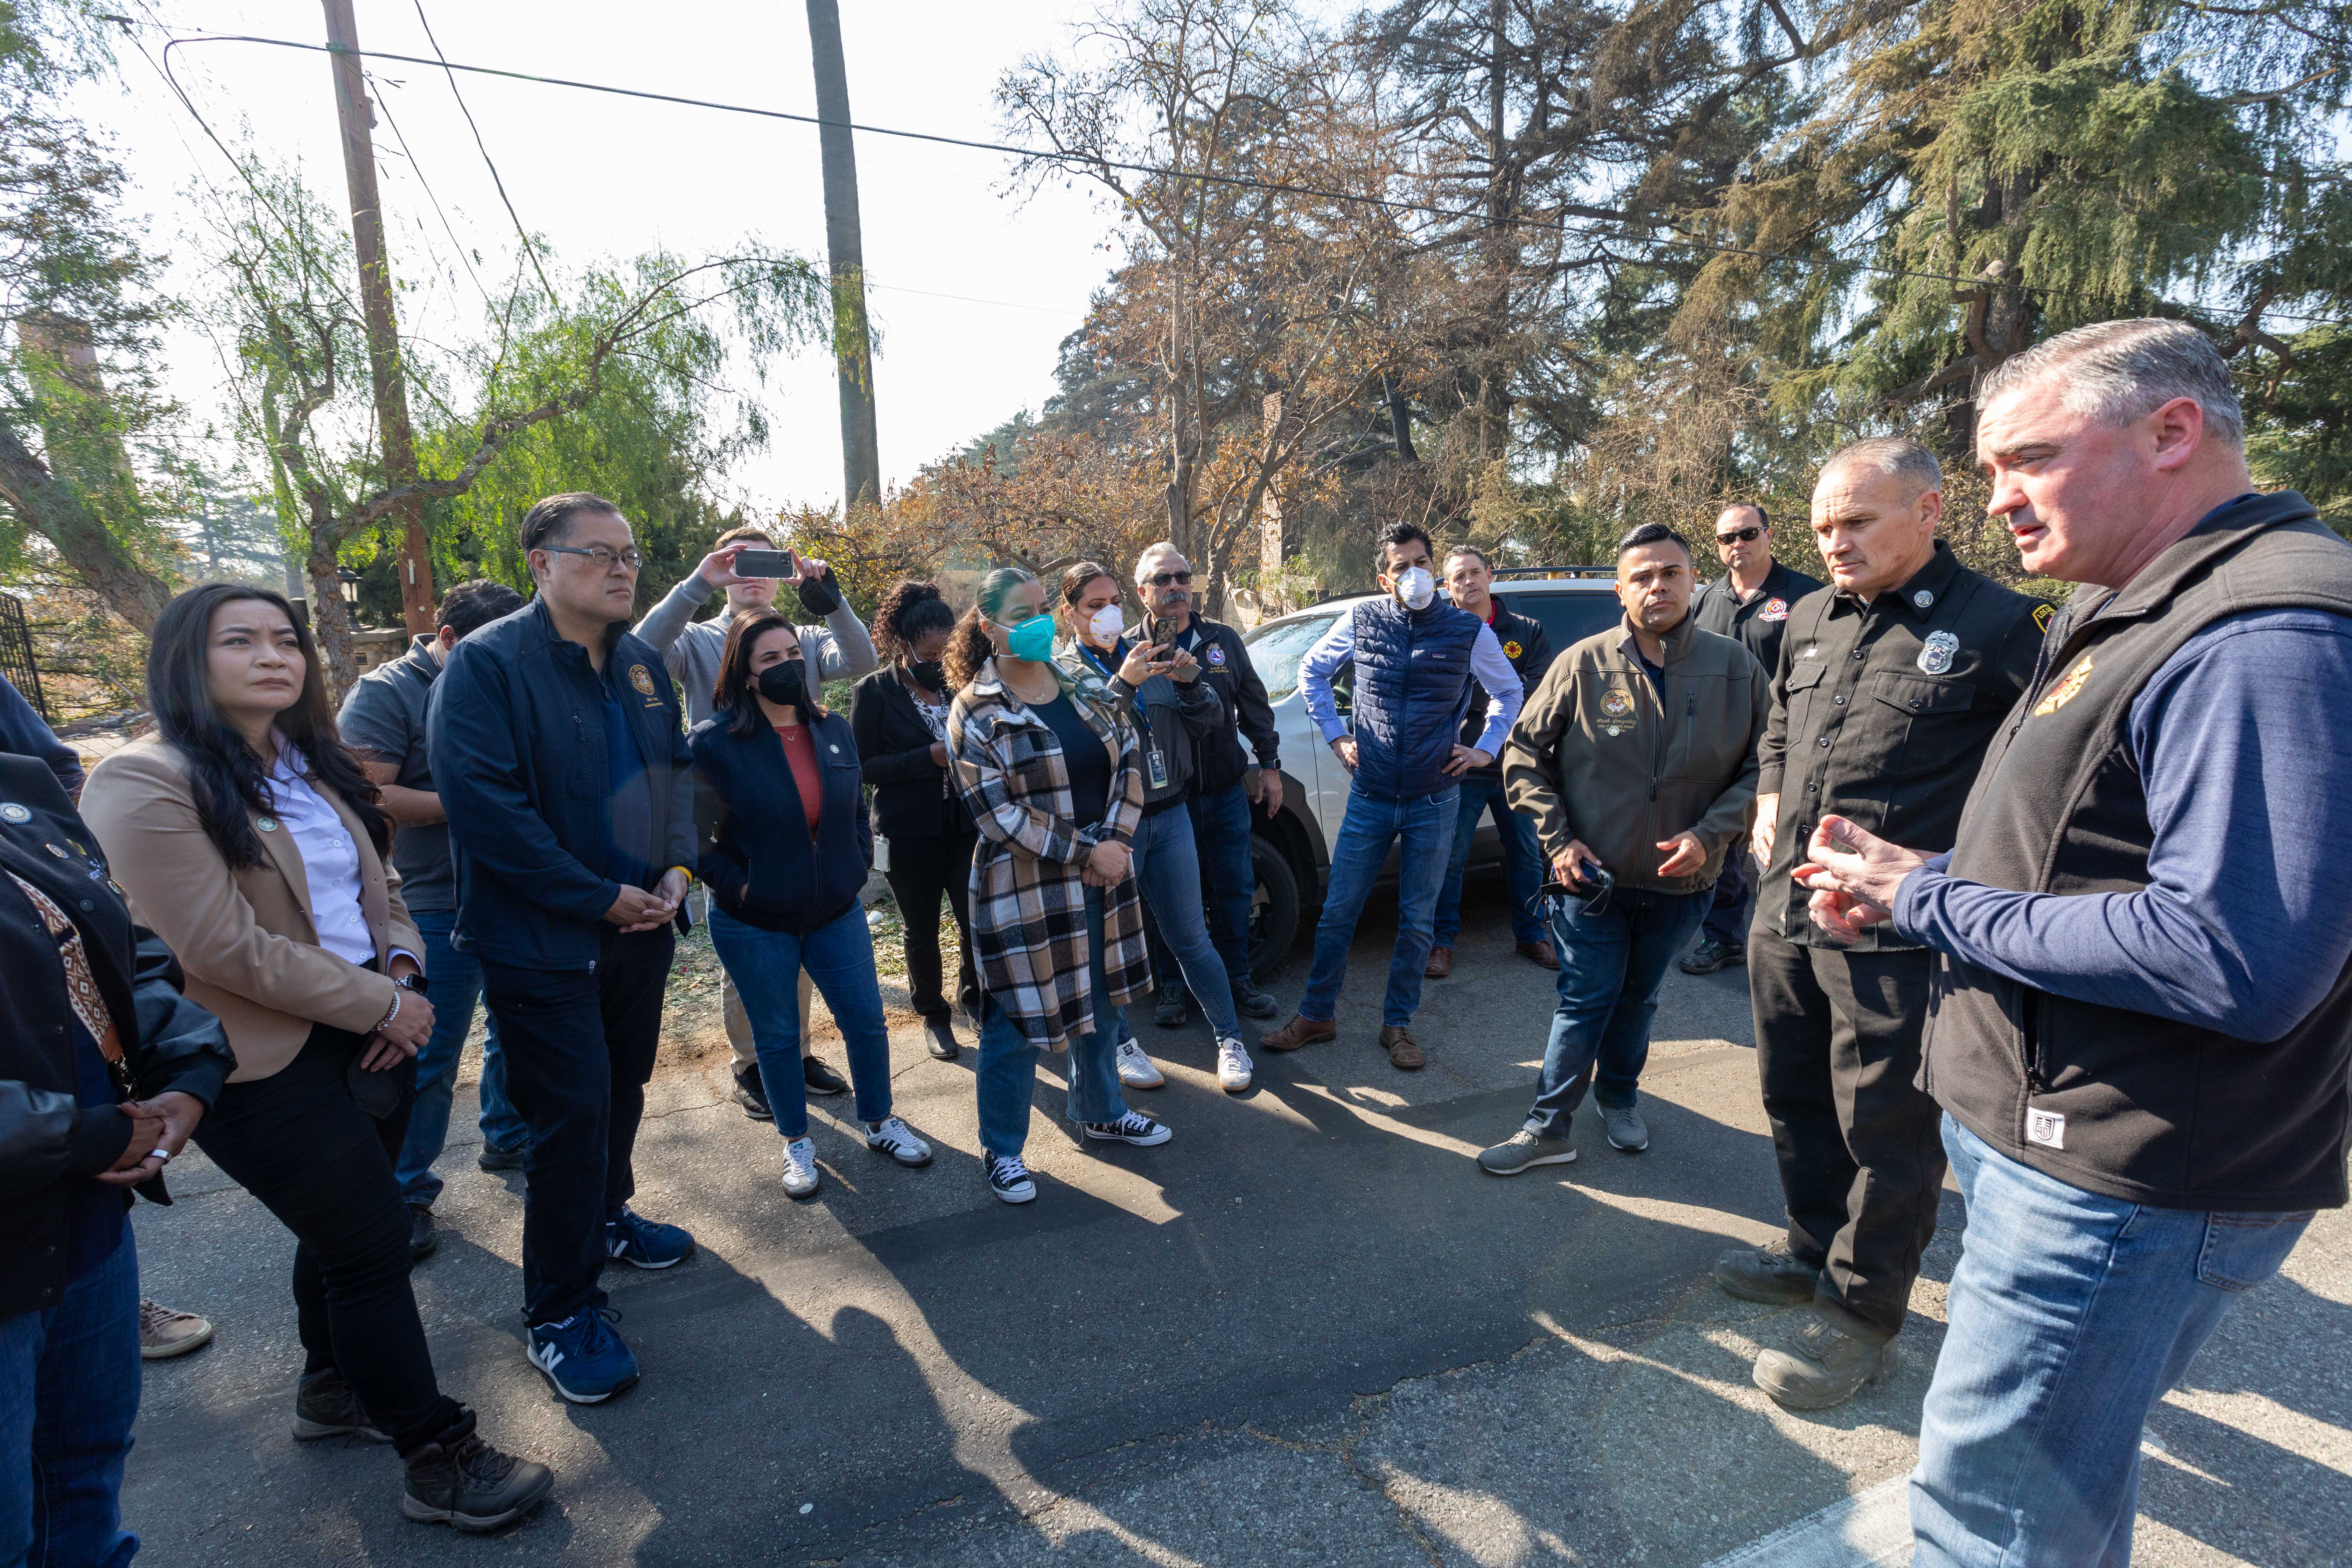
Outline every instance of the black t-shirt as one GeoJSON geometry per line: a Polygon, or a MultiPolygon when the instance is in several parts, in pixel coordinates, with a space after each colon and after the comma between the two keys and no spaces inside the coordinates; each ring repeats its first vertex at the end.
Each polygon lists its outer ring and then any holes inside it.
{"type": "Polygon", "coordinates": [[[1105,745],[1078,711],[1066,692],[1036,708],[1036,711],[1052,729],[1060,742],[1072,795],[1075,821],[1081,827],[1095,826],[1107,815],[1112,766],[1105,745]]]}

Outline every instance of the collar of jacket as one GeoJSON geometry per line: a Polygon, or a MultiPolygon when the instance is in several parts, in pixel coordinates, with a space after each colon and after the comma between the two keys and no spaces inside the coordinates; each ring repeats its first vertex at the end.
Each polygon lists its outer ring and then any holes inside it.
{"type": "MultiPolygon", "coordinates": [[[[553,648],[559,657],[574,657],[562,652],[567,646],[584,662],[588,649],[563,636],[554,624],[551,612],[542,595],[534,595],[530,604],[533,623],[546,644],[553,648]]],[[[629,633],[630,623],[625,619],[609,623],[604,635],[604,652],[608,659],[622,638],[629,633]]]]}
{"type": "Polygon", "coordinates": [[[2253,534],[2274,527],[2316,519],[2316,511],[2299,492],[2289,490],[2265,494],[2249,492],[2212,510],[2180,539],[2158,554],[2119,592],[2084,584],[2069,600],[2063,634],[2069,639],[2095,619],[2105,628],[2120,620],[2146,616],[2169,601],[2186,580],[2242,545],[2253,534]]]}
{"type": "Polygon", "coordinates": [[[414,638],[411,647],[400,662],[411,668],[420,679],[428,684],[436,678],[443,667],[430,648],[437,640],[435,636],[420,635],[414,638]]]}
{"type": "Polygon", "coordinates": [[[1933,540],[1929,560],[1898,587],[1884,591],[1867,603],[1832,584],[1833,597],[1830,611],[1832,615],[1850,610],[1859,613],[1883,601],[1892,601],[1916,620],[1927,620],[1962,568],[1956,555],[1942,539],[1933,540]]]}
{"type": "MultiPolygon", "coordinates": [[[[1682,621],[1663,637],[1664,668],[1670,669],[1688,654],[1697,634],[1694,613],[1687,610],[1682,621]]],[[[1638,662],[1641,658],[1633,628],[1629,617],[1621,617],[1621,636],[1615,646],[1619,652],[1638,662]]]]}

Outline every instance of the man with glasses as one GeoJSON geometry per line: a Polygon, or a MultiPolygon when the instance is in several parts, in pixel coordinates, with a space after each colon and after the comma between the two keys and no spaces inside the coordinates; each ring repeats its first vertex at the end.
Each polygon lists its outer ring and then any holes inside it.
{"type": "MultiPolygon", "coordinates": [[[[681,689],[688,727],[709,719],[727,633],[733,616],[772,610],[782,587],[794,587],[802,610],[819,620],[794,627],[814,682],[856,679],[878,668],[871,636],[844,595],[825,561],[798,555],[794,574],[785,577],[748,576],[733,571],[738,558],[748,547],[773,551],[776,542],[761,528],[744,526],[723,531],[693,573],[674,586],[635,626],[635,635],[656,649],[681,689]],[[725,594],[725,608],[713,618],[697,622],[693,617],[715,590],[725,594]]],[[[772,1120],[755,1057],[751,1026],[731,976],[722,970],[721,1014],[730,1047],[735,1099],[753,1121],[772,1120]]],[[[840,1095],[849,1087],[841,1074],[814,1054],[812,1029],[802,1031],[803,1075],[809,1093],[840,1095]]],[[[804,971],[799,978],[799,1016],[812,1019],[812,985],[804,971]]]]}
{"type": "Polygon", "coordinates": [[[686,1230],[634,1215],[633,1147],[655,1058],[677,917],[698,853],[690,767],[677,692],[656,651],[627,631],[640,563],[628,523],[612,502],[587,493],[545,497],[525,513],[520,537],[538,594],[530,603],[457,644],[433,687],[426,715],[428,743],[457,863],[458,912],[454,944],[477,959],[507,1059],[507,1093],[528,1125],[522,1262],[529,1358],[567,1401],[598,1404],[637,1381],[636,1358],[605,1322],[599,1273],[608,1260],[659,1270],[685,1259],[695,1247],[686,1230]]]}
{"type": "MultiPolygon", "coordinates": [[[[1714,524],[1717,548],[1727,573],[1697,594],[1691,614],[1697,627],[1743,641],[1769,678],[1777,668],[1780,645],[1793,605],[1822,584],[1775,561],[1769,517],[1761,503],[1741,502],[1724,509],[1714,524]]],[[[1752,890],[1744,843],[1728,854],[1697,944],[1678,962],[1682,972],[1699,976],[1744,963],[1752,890]]]]}
{"type": "Polygon", "coordinates": [[[1725,856],[1744,831],[1754,801],[1758,743],[1769,711],[1767,679],[1740,642],[1696,627],[1688,612],[1694,586],[1688,546],[1662,523],[1636,528],[1620,542],[1616,571],[1623,623],[1575,644],[1554,661],[1511,735],[1503,763],[1511,808],[1533,818],[1554,879],[1550,921],[1559,959],[1556,1006],[1532,1107],[1520,1131],[1478,1156],[1479,1166],[1498,1176],[1575,1160],[1570,1121],[1590,1084],[1612,1146],[1631,1153],[1648,1148],[1650,1135],[1636,1102],[1659,986],[1704,913],[1725,856]]]}

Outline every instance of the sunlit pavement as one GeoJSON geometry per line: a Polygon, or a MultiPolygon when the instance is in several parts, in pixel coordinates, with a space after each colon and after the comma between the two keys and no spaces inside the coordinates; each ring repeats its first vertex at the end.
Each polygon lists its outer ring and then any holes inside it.
{"type": "MultiPolygon", "coordinates": [[[[1029,1148],[1040,1196],[1016,1209],[990,1195],[978,1166],[969,1051],[942,1065],[907,1030],[893,1042],[898,1110],[938,1150],[929,1169],[900,1170],[846,1131],[847,1100],[815,1102],[822,1193],[797,1205],[779,1186],[780,1139],[726,1100],[724,1065],[657,1078],[638,1150],[639,1211],[692,1227],[701,1252],[671,1272],[606,1276],[645,1381],[608,1406],[565,1405],[522,1359],[519,1180],[478,1172],[467,1085],[442,1165],[441,1247],[415,1274],[445,1388],[478,1406],[492,1440],[558,1468],[556,1496],[534,1520],[487,1541],[404,1522],[390,1451],[357,1442],[295,1443],[289,1434],[296,1372],[288,1236],[194,1152],[173,1170],[179,1205],[137,1215],[147,1294],[215,1320],[217,1342],[184,1361],[150,1363],[125,1510],[157,1563],[1445,1563],[1853,1564],[1900,1561],[1900,1505],[1962,1218],[1954,1195],[1914,1301],[1902,1374],[1821,1416],[1780,1413],[1748,1384],[1748,1363],[1785,1314],[1723,1298],[1706,1279],[1719,1251],[1774,1235],[1779,1199],[1755,1079],[1743,971],[1669,981],[1644,1092],[1654,1147],[1637,1157],[1609,1149],[1589,1109],[1576,1124],[1580,1160],[1507,1181],[1484,1176],[1470,1157],[1518,1125],[1551,1003],[1551,977],[1512,954],[1491,879],[1475,885],[1454,977],[1429,984],[1417,1031],[1431,1068],[1401,1074],[1373,1044],[1393,907],[1368,914],[1334,1043],[1260,1058],[1253,1093],[1221,1094],[1207,1027],[1136,1029],[1171,1081],[1132,1100],[1176,1129],[1161,1149],[1079,1148],[1043,1074],[1029,1148]]],[[[2137,1562],[2278,1565],[2352,1562],[2352,1223],[2325,1214],[2279,1279],[2252,1295],[2151,1424],[2137,1562]]],[[[1270,985],[1287,1005],[1304,984],[1304,946],[1270,985]]]]}

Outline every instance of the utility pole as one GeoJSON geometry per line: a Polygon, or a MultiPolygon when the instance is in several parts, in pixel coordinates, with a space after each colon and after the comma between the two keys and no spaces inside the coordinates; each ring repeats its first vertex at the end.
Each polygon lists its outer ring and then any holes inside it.
{"type": "Polygon", "coordinates": [[[879,501],[881,491],[870,338],[866,315],[856,165],[837,0],[807,0],[820,131],[823,184],[835,330],[835,349],[845,475],[845,511],[858,500],[879,501]]]}
{"type": "MultiPolygon", "coordinates": [[[[374,401],[387,485],[396,488],[415,483],[417,468],[404,380],[372,135],[374,110],[366,95],[352,0],[323,0],[350,201],[374,401]]],[[[436,601],[420,497],[410,497],[393,509],[401,541],[398,563],[404,617],[411,637],[433,633],[436,601]]]]}

